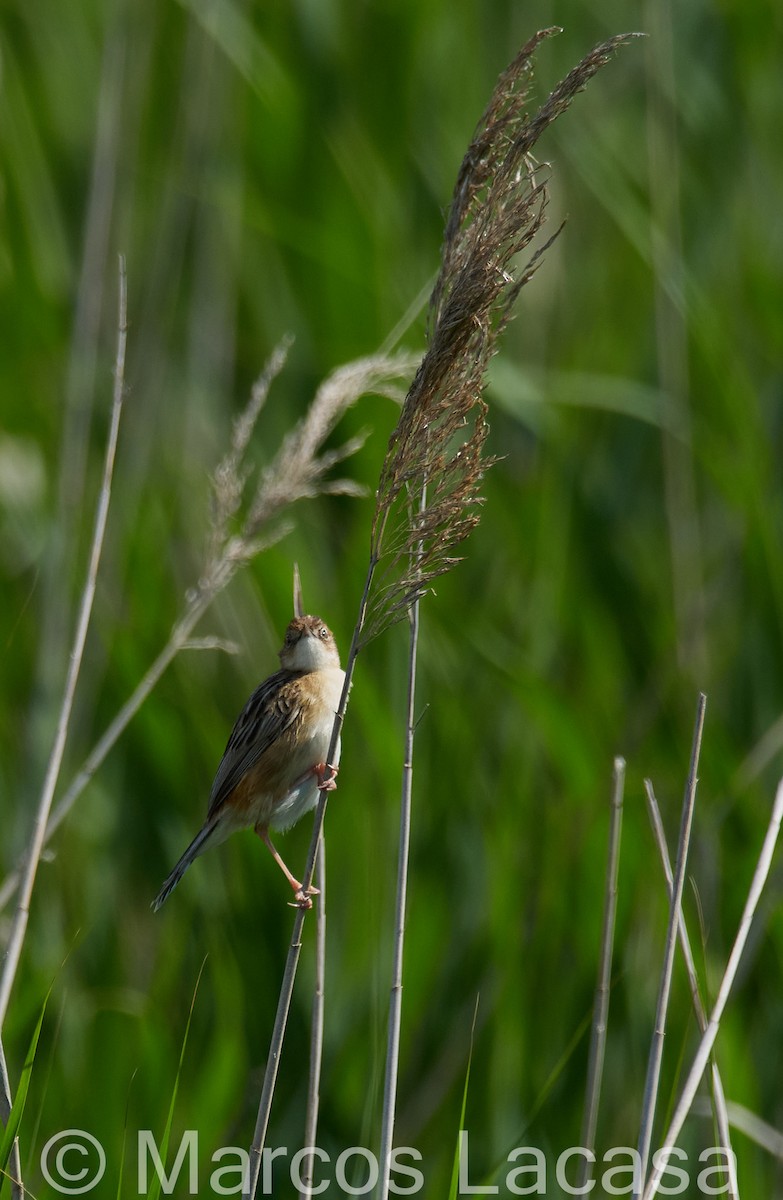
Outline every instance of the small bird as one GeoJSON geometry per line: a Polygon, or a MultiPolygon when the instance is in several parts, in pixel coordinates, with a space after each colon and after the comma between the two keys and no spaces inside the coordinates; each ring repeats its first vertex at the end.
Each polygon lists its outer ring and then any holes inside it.
{"type": "Polygon", "coordinates": [[[319,616],[297,616],[289,623],[279,656],[282,668],[261,683],[246,703],[232,731],[214,779],[206,821],[168,877],[152,906],[157,912],[194,859],[211,846],[221,843],[235,830],[253,827],[270,851],[295,893],[295,907],[310,908],[317,889],[309,887],[306,892],[280,857],[269,836],[269,829],[285,831],[316,805],[320,790],[333,790],[341,746],[338,741],[334,764],[326,762],[334,721],[345,679],[334,637],[319,616]]]}

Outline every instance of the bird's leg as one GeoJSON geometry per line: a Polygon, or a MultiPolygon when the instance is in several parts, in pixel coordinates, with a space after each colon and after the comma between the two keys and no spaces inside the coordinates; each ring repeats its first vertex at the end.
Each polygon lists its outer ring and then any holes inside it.
{"type": "Polygon", "coordinates": [[[290,791],[292,792],[306,782],[314,775],[318,781],[317,785],[319,790],[328,791],[332,791],[336,789],[336,779],[338,767],[325,763],[318,763],[309,769],[291,785],[290,791]],[[327,779],[326,775],[327,771],[331,773],[327,779]]]}
{"type": "Polygon", "coordinates": [[[329,792],[336,789],[336,779],[338,767],[332,765],[327,763],[319,763],[312,769],[318,781],[318,790],[329,792]],[[330,774],[327,778],[326,774],[327,770],[330,774]]]}
{"type": "Polygon", "coordinates": [[[310,885],[305,893],[302,883],[293,876],[272,842],[267,829],[256,827],[255,831],[264,842],[278,865],[284,874],[295,894],[295,907],[308,909],[312,908],[312,896],[319,894],[318,889],[310,885]]]}

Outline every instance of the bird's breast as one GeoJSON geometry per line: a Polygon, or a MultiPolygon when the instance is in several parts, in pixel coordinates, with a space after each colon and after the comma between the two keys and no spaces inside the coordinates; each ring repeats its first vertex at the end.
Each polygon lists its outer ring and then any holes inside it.
{"type": "MultiPolygon", "coordinates": [[[[313,769],[327,760],[334,721],[344,682],[344,672],[336,667],[303,674],[287,692],[286,703],[291,713],[285,727],[232,790],[228,803],[235,825],[288,829],[317,803],[318,781],[313,769]]],[[[339,741],[332,765],[339,763],[340,746],[339,741]]]]}
{"type": "Polygon", "coordinates": [[[338,668],[309,673],[300,680],[297,717],[290,730],[287,758],[289,779],[295,780],[306,770],[326,760],[333,727],[344,679],[344,673],[338,668]]]}

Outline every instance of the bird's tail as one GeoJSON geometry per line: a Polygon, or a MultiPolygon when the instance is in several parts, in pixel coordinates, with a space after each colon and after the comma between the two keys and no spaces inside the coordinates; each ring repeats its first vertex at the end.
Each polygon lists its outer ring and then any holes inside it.
{"type": "Polygon", "coordinates": [[[167,878],[152,905],[153,911],[157,912],[164,903],[190,865],[208,846],[216,831],[218,820],[214,818],[205,824],[187,848],[167,878]]]}

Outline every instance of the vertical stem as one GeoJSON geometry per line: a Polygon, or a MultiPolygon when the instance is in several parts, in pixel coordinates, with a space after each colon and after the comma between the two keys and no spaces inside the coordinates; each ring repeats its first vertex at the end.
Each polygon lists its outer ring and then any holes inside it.
{"type": "MultiPolygon", "coordinates": [[[[315,1147],[320,1099],[320,1081],[323,1045],[325,990],[326,943],[326,864],[325,841],[322,833],[319,841],[316,862],[316,883],[319,893],[317,901],[316,922],[315,984],[312,1013],[310,1067],[303,1147],[315,1147]]],[[[304,1200],[312,1195],[314,1161],[312,1154],[304,1161],[301,1176],[305,1185],[300,1193],[300,1200],[304,1200]]]]}
{"type": "Polygon", "coordinates": [[[119,259],[119,295],[118,338],[115,365],[115,376],[111,420],[105,455],[103,477],[98,501],[90,556],[59,718],[36,816],[34,829],[25,866],[0,985],[0,1029],[3,1024],[25,937],[36,874],[46,835],[46,827],[62,762],[68,730],[92,609],[110,502],[112,480],[124,391],[124,372],[127,330],[127,289],[124,257],[119,259]]]}
{"type": "MultiPolygon", "coordinates": [[[[10,1116],[12,1104],[11,1092],[3,1041],[0,1035],[0,1124],[6,1128],[10,1116]]],[[[11,1190],[12,1200],[23,1200],[25,1192],[21,1174],[21,1163],[18,1135],[13,1142],[7,1170],[11,1180],[11,1190]]],[[[0,1179],[0,1189],[3,1184],[0,1179]]]]}
{"type": "MultiPolygon", "coordinates": [[[[617,887],[625,773],[625,760],[618,756],[614,761],[614,775],[611,808],[602,933],[598,978],[595,994],[588,1067],[585,1109],[580,1144],[589,1150],[594,1150],[603,1071],[610,995],[611,973],[617,902],[617,887]]],[[[588,1182],[589,1166],[587,1157],[583,1157],[580,1183],[584,1186],[588,1182]]]]}
{"type": "MultiPolygon", "coordinates": [[[[714,1113],[723,1149],[727,1156],[728,1194],[731,1200],[738,1200],[739,1191],[733,1154],[726,1101],[722,1081],[717,1063],[713,1057],[711,1068],[711,1081],[714,1113]]],[[[699,991],[697,974],[689,937],[683,913],[680,909],[678,933],[680,944],[688,976],[695,1016],[702,1035],[707,1031],[707,1018],[699,991]]],[[[645,784],[649,814],[664,872],[668,893],[671,900],[673,884],[673,875],[659,808],[649,779],[645,784]]]]}
{"type": "MultiPolygon", "coordinates": [[[[415,693],[418,641],[420,622],[420,605],[417,599],[411,606],[409,614],[410,624],[406,739],[402,781],[395,919],[395,933],[381,1132],[379,1200],[387,1200],[389,1192],[392,1145],[395,1119],[402,1004],[404,943],[412,800],[413,760],[415,729],[415,693]]],[[[426,498],[422,492],[422,508],[426,498]]]]}
{"type": "Polygon", "coordinates": [[[635,1200],[640,1196],[647,1171],[660,1075],[667,1011],[671,985],[673,962],[677,939],[689,841],[696,793],[698,764],[706,707],[706,696],[701,692],[698,701],[689,772],[682,809],[681,821],[663,961],[655,1017],[655,1027],[650,1049],[643,1101],[638,1148],[641,1164],[641,1179],[634,1191],[635,1200]]]}
{"type": "MultiPolygon", "coordinates": [[[[783,818],[783,779],[778,786],[771,816],[753,876],[735,939],[706,1030],[698,1047],[662,1145],[661,1154],[662,1162],[667,1151],[674,1147],[694,1100],[696,1091],[709,1059],[748,938],[755,913],[769,873],[783,818]]],[[[644,1200],[650,1200],[657,1194],[664,1168],[660,1166],[653,1170],[644,1192],[644,1200]]]]}
{"type": "MultiPolygon", "coordinates": [[[[247,1186],[243,1193],[243,1200],[254,1200],[256,1193],[276,1082],[301,948],[301,935],[307,910],[300,908],[297,912],[281,985],[253,1138],[249,1152],[250,1162],[247,1186]]],[[[362,632],[365,622],[369,597],[377,560],[372,556],[369,564],[357,620],[345,669],[345,679],[333,727],[327,759],[332,762],[336,752],[346,709],[362,632]]],[[[302,882],[305,891],[312,882],[318,845],[322,834],[328,794],[324,789],[320,795],[314,818],[313,832],[302,882]]]]}

